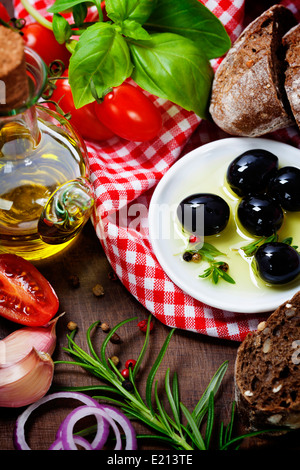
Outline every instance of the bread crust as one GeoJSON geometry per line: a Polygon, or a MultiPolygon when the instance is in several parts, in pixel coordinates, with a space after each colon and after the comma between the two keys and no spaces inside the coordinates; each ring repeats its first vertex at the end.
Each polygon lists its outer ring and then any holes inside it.
{"type": "Polygon", "coordinates": [[[298,24],[289,31],[283,38],[283,43],[286,49],[286,59],[288,66],[285,73],[285,87],[286,91],[295,120],[300,129],[300,24],[298,24]]]}
{"type": "Polygon", "coordinates": [[[247,27],[235,42],[218,68],[213,81],[210,109],[211,117],[218,126],[226,132],[233,135],[254,137],[259,136],[290,125],[294,123],[287,101],[281,76],[284,71],[280,62],[280,50],[282,46],[282,36],[295,25],[296,21],[291,11],[280,5],[274,5],[251,23],[247,27]]]}
{"type": "Polygon", "coordinates": [[[267,320],[259,325],[257,331],[249,334],[238,348],[235,366],[235,399],[241,420],[250,431],[261,430],[283,427],[289,429],[295,429],[300,428],[300,291],[293,298],[280,306],[271,314],[267,320]]]}

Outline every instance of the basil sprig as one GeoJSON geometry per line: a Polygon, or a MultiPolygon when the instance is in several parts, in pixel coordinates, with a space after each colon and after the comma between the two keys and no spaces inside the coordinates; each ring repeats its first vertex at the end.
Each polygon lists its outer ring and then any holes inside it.
{"type": "Polygon", "coordinates": [[[105,5],[109,20],[104,23],[99,0],[88,2],[81,0],[57,0],[48,11],[54,14],[54,34],[59,42],[68,41],[74,36],[80,36],[70,58],[69,78],[75,106],[79,108],[103,96],[109,88],[121,85],[129,76],[143,89],[161,98],[167,99],[198,115],[206,119],[213,73],[210,60],[224,54],[230,48],[230,40],[222,23],[202,4],[197,0],[182,0],[178,3],[171,0],[107,0],[105,5]],[[99,12],[99,20],[91,24],[84,22],[87,12],[87,7],[94,4],[99,12]],[[61,14],[66,11],[73,11],[74,25],[67,26],[61,14]]]}

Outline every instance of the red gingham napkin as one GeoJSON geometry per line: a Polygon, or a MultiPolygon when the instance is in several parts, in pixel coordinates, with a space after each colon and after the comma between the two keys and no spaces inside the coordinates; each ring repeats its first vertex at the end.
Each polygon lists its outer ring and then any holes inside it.
{"type": "MultiPolygon", "coordinates": [[[[160,135],[150,143],[134,143],[115,138],[103,144],[87,141],[92,181],[95,187],[96,199],[95,213],[92,220],[97,233],[108,259],[120,280],[137,300],[160,321],[169,326],[188,330],[215,337],[241,341],[249,331],[255,330],[259,321],[266,317],[262,314],[236,313],[220,310],[195,300],[178,288],[166,275],[157,261],[151,247],[148,237],[147,211],[141,219],[139,228],[122,224],[122,208],[129,215],[131,204],[138,203],[147,209],[154,189],[157,183],[176,160],[196,147],[221,138],[230,137],[211,123],[202,121],[195,115],[170,102],[153,96],[146,93],[160,110],[163,117],[163,129],[160,135]]],[[[271,5],[249,0],[201,0],[223,23],[233,42],[247,24],[271,5]]],[[[268,137],[282,141],[300,148],[300,133],[295,127],[270,134],[268,137]]],[[[45,10],[52,4],[54,0],[31,0],[32,4],[47,18],[51,17],[45,10]]],[[[300,21],[300,7],[299,0],[280,2],[289,8],[300,21]]],[[[15,0],[15,9],[17,17],[32,21],[18,0],[15,0]]],[[[221,60],[214,60],[212,64],[215,69],[221,60]]]]}

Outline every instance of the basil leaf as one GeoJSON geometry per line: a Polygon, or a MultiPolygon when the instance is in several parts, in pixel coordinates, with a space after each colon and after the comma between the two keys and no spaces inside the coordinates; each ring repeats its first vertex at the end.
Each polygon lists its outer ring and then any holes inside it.
{"type": "Polygon", "coordinates": [[[139,39],[144,40],[146,39],[150,39],[150,34],[137,22],[136,21],[127,19],[123,21],[120,25],[120,30],[121,32],[124,36],[139,40],[139,39]]]}
{"type": "Polygon", "coordinates": [[[72,32],[71,28],[69,24],[65,18],[59,14],[54,14],[53,17],[52,22],[53,32],[56,39],[59,44],[63,44],[71,38],[72,32]]]}
{"type": "Polygon", "coordinates": [[[71,9],[76,5],[83,3],[87,3],[87,6],[94,3],[95,2],[86,2],[86,0],[56,0],[55,2],[47,11],[51,13],[59,13],[64,12],[71,9]]]}
{"type": "Polygon", "coordinates": [[[85,3],[80,3],[82,4],[74,5],[72,13],[73,13],[74,23],[77,26],[81,26],[84,22],[85,19],[87,15],[87,7],[85,3]]]}
{"type": "Polygon", "coordinates": [[[157,7],[144,25],[145,28],[151,31],[176,33],[193,40],[202,50],[206,55],[209,60],[221,56],[231,47],[231,41],[221,21],[204,5],[198,0],[182,0],[178,1],[170,0],[158,0],[157,7]]]}
{"type": "Polygon", "coordinates": [[[207,111],[213,73],[212,69],[209,62],[200,50],[187,38],[171,33],[152,33],[151,40],[145,41],[135,41],[127,38],[134,67],[132,75],[133,80],[142,88],[155,95],[169,100],[179,105],[188,110],[194,111],[198,115],[203,118],[207,117],[207,111]]]}
{"type": "Polygon", "coordinates": [[[99,21],[103,21],[103,13],[101,5],[102,1],[100,0],[93,0],[93,4],[96,6],[98,13],[98,19],[99,21]]]}
{"type": "Polygon", "coordinates": [[[124,38],[118,33],[113,25],[105,22],[98,22],[91,26],[82,34],[70,59],[69,74],[69,80],[72,91],[75,107],[79,108],[95,100],[93,93],[93,88],[100,98],[109,87],[119,86],[125,79],[129,77],[132,71],[129,49],[124,38]]]}
{"type": "Polygon", "coordinates": [[[133,20],[141,24],[142,24],[148,19],[155,7],[157,0],[106,0],[105,5],[106,11],[109,18],[118,23],[123,21],[127,19],[133,20]]]}

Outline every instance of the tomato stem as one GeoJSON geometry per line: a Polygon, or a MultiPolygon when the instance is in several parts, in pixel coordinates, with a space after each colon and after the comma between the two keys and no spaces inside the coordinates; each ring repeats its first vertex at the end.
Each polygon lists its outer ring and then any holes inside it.
{"type": "Polygon", "coordinates": [[[28,0],[19,0],[22,2],[21,3],[27,12],[40,24],[48,29],[53,30],[52,23],[46,19],[30,4],[28,0]]]}

